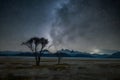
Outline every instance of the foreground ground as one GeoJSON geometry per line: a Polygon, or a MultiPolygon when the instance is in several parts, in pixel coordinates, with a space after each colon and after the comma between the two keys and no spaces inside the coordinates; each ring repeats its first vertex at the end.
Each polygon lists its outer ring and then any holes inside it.
{"type": "Polygon", "coordinates": [[[34,65],[34,58],[22,57],[0,57],[0,80],[120,80],[120,60],[108,59],[84,59],[78,58],[80,59],[74,59],[64,58],[62,59],[62,63],[59,65],[57,65],[57,59],[53,58],[43,58],[41,64],[42,65],[38,67],[34,65]]]}

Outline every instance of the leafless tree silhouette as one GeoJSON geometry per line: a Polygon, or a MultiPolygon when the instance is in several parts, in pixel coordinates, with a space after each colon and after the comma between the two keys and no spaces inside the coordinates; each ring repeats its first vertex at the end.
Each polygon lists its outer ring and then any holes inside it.
{"type": "Polygon", "coordinates": [[[60,51],[57,51],[55,55],[58,57],[58,64],[60,64],[62,56],[60,51]]]}
{"type": "Polygon", "coordinates": [[[22,43],[22,45],[25,45],[31,50],[35,57],[37,67],[38,66],[39,66],[42,54],[44,54],[42,52],[44,48],[48,43],[48,40],[42,37],[43,38],[34,37],[32,38],[31,38],[25,42],[22,43]],[[41,48],[39,52],[38,45],[40,45],[41,44],[41,48]]]}

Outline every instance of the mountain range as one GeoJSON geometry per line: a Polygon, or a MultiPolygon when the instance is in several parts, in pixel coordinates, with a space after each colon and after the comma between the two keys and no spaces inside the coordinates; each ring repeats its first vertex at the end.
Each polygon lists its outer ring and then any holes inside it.
{"type": "MultiPolygon", "coordinates": [[[[92,58],[120,58],[120,51],[114,52],[116,53],[108,54],[99,54],[95,53],[97,54],[92,54],[84,52],[70,50],[66,49],[63,49],[56,52],[57,53],[52,53],[47,50],[45,50],[43,51],[43,55],[41,56],[46,57],[59,57],[57,56],[64,57],[77,57],[92,58]]],[[[30,52],[26,52],[12,51],[0,51],[0,56],[20,56],[33,57],[34,55],[30,52]]]]}

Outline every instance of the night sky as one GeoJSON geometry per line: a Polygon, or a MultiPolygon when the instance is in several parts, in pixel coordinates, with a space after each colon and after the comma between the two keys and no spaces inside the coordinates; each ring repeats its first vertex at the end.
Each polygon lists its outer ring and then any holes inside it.
{"type": "Polygon", "coordinates": [[[48,39],[50,41],[47,47],[52,46],[48,49],[51,50],[68,49],[72,50],[85,51],[89,52],[94,51],[96,52],[105,51],[120,50],[120,0],[0,0],[0,50],[24,51],[28,50],[27,48],[20,45],[22,42],[27,40],[30,38],[35,36],[40,37],[44,37],[48,39]]]}

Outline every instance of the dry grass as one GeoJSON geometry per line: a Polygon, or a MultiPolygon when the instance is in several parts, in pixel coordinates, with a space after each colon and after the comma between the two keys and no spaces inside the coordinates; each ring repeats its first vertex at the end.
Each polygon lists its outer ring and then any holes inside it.
{"type": "Polygon", "coordinates": [[[120,80],[120,76],[119,78],[120,72],[120,60],[83,60],[77,59],[79,60],[65,59],[62,60],[62,64],[56,64],[57,62],[57,60],[53,59],[43,59],[40,66],[38,66],[34,65],[34,59],[30,60],[25,59],[24,62],[22,58],[20,59],[8,58],[11,60],[0,58],[0,80],[120,80]]]}

